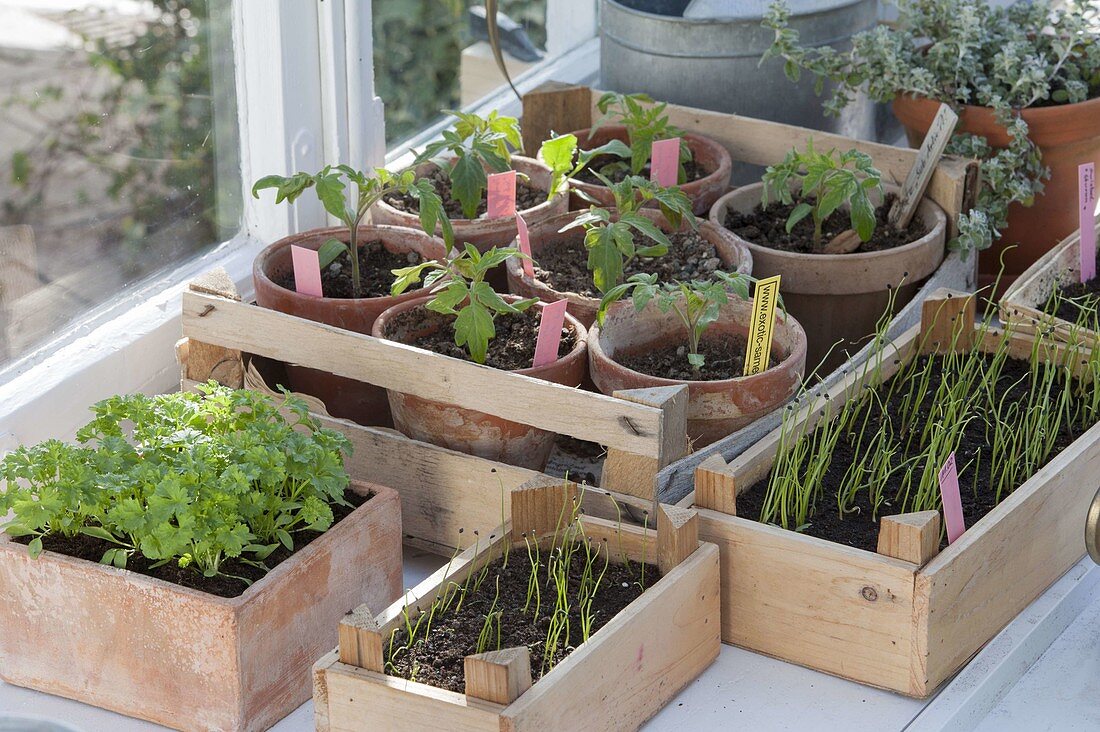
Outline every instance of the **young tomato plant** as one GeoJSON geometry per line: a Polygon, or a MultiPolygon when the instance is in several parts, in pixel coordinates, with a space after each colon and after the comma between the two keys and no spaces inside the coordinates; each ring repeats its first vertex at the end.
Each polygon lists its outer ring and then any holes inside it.
{"type": "Polygon", "coordinates": [[[553,137],[543,142],[537,154],[538,159],[549,167],[552,172],[551,186],[548,192],[548,200],[565,191],[568,179],[574,178],[589,165],[591,161],[601,155],[609,155],[621,158],[629,158],[631,154],[630,148],[620,140],[614,139],[600,146],[590,149],[579,149],[577,137],[571,133],[553,137]]]}
{"type": "Polygon", "coordinates": [[[495,247],[482,254],[468,242],[462,254],[446,262],[430,261],[393,271],[396,277],[391,292],[396,295],[419,283],[423,277],[425,287],[431,288],[433,298],[425,305],[429,310],[454,317],[455,344],[466,349],[473,361],[485,364],[489,342],[496,336],[494,319],[500,314],[519,314],[538,302],[537,297],[508,304],[485,280],[487,273],[513,256],[524,256],[516,249],[495,247]]]}
{"type": "Polygon", "coordinates": [[[684,282],[659,282],[656,274],[639,273],[633,276],[626,282],[613,288],[602,298],[597,315],[598,322],[602,325],[609,307],[630,292],[633,304],[637,312],[641,312],[652,300],[662,312],[674,311],[685,326],[688,336],[688,351],[687,358],[695,373],[704,366],[705,358],[699,351],[699,344],[707,329],[718,319],[721,307],[726,304],[730,293],[747,300],[749,296],[749,277],[742,274],[733,274],[717,271],[715,280],[684,282]]]}
{"type": "Polygon", "coordinates": [[[645,203],[655,200],[668,223],[678,228],[685,219],[694,229],[697,225],[690,199],[677,187],[666,188],[639,176],[628,176],[617,184],[596,174],[612,192],[615,202],[615,212],[592,206],[560,231],[581,227],[585,229],[585,246],[588,251],[588,268],[593,274],[593,283],[600,292],[605,293],[621,282],[625,266],[636,256],[653,257],[666,254],[670,245],[667,235],[649,219],[639,212],[645,203]],[[655,242],[644,246],[636,246],[634,240],[636,232],[655,242]]]}
{"type": "Polygon", "coordinates": [[[446,172],[451,182],[452,195],[459,202],[465,219],[476,219],[477,209],[488,186],[488,171],[497,173],[509,170],[511,163],[510,146],[517,149],[523,146],[517,118],[501,116],[494,110],[485,118],[469,113],[454,111],[447,112],[458,120],[452,128],[443,132],[441,140],[427,145],[415,163],[433,162],[446,172]]]}
{"type": "Polygon", "coordinates": [[[379,167],[368,173],[356,170],[346,165],[327,166],[316,174],[298,173],[289,177],[272,175],[261,178],[253,187],[253,195],[258,198],[260,190],[276,188],[276,203],[292,203],[309,188],[314,188],[317,196],[328,213],[340,220],[349,229],[349,245],[333,238],[328,240],[318,250],[320,266],[323,270],[343,252],[350,251],[353,297],[361,297],[361,284],[358,257],[358,228],[361,221],[374,204],[390,193],[405,193],[418,199],[421,227],[432,236],[440,225],[449,250],[453,242],[452,228],[443,208],[442,202],[429,181],[416,179],[412,170],[395,173],[379,167]],[[348,204],[347,183],[356,185],[356,201],[354,206],[348,204]]]}
{"type": "MultiPolygon", "coordinates": [[[[636,175],[640,173],[651,155],[653,141],[680,137],[680,166],[678,182],[683,183],[687,177],[683,165],[692,159],[692,154],[686,142],[684,130],[671,124],[666,113],[667,103],[655,104],[650,96],[643,94],[623,94],[616,92],[607,92],[598,100],[597,107],[603,115],[591,128],[592,133],[608,123],[619,123],[627,128],[629,143],[629,155],[619,155],[629,161],[630,173],[636,175]]],[[[600,172],[606,176],[612,171],[605,166],[600,172]]],[[[617,149],[603,151],[607,154],[616,154],[617,149]]]]}
{"type": "Polygon", "coordinates": [[[95,419],[79,430],[75,446],[52,440],[30,447],[19,447],[0,461],[0,516],[11,510],[15,517],[2,528],[11,536],[32,537],[27,548],[33,557],[42,552],[45,537],[88,535],[109,544],[100,561],[122,568],[135,553],[159,565],[175,562],[179,567],[192,567],[208,577],[219,575],[227,557],[263,568],[262,561],[280,545],[293,550],[295,532],[328,530],[334,520],[331,504],[347,505],[342,495],[349,482],[342,455],[351,449],[343,434],[318,427],[301,401],[288,396],[282,405],[254,391],[228,389],[212,382],[200,387],[201,393],[114,396],[94,406],[95,419]],[[292,421],[283,416],[282,407],[294,415],[292,421]]]}
{"type": "Polygon", "coordinates": [[[873,165],[871,158],[864,153],[854,149],[838,154],[835,149],[825,153],[814,151],[812,138],[807,141],[806,151],[791,150],[782,163],[768,167],[764,175],[763,207],[767,208],[772,197],[789,206],[794,200],[790,183],[797,183],[799,201],[787,219],[786,228],[788,234],[797,223],[810,215],[814,226],[813,241],[819,247],[822,243],[822,226],[826,219],[844,204],[848,203],[851,226],[864,243],[874,234],[875,214],[868,193],[873,190],[882,191],[881,174],[873,165]]]}

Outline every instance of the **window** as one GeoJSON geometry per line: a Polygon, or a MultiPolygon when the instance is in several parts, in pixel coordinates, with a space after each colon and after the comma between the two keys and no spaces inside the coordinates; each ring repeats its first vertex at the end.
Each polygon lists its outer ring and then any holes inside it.
{"type": "Polygon", "coordinates": [[[230,0],[0,0],[0,239],[0,371],[104,303],[233,236],[241,227],[241,188],[230,28],[230,0]]]}

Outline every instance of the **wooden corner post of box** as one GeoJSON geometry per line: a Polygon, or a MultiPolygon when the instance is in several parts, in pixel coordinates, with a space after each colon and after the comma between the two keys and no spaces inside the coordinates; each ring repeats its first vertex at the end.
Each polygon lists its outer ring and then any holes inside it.
{"type": "Polygon", "coordinates": [[[946,353],[969,348],[973,345],[975,333],[974,328],[976,320],[976,296],[972,293],[961,293],[948,290],[944,288],[933,293],[922,303],[920,337],[921,353],[946,353]]]}
{"type": "Polygon", "coordinates": [[[346,664],[379,673],[383,672],[383,654],[382,639],[378,624],[368,606],[361,605],[345,616],[338,626],[338,650],[340,662],[346,664]]]}
{"type": "Polygon", "coordinates": [[[518,540],[527,537],[534,539],[550,534],[555,534],[572,522],[579,508],[578,487],[575,483],[563,479],[540,475],[530,480],[511,492],[511,508],[512,536],[518,540]]]}
{"type": "Polygon", "coordinates": [[[465,656],[464,660],[465,692],[467,697],[504,705],[509,704],[515,700],[532,685],[530,654],[528,647],[520,646],[465,656]]]}
{"type": "Polygon", "coordinates": [[[522,129],[524,150],[530,157],[535,157],[542,142],[548,139],[554,134],[563,134],[590,127],[592,122],[591,90],[586,86],[571,85],[555,81],[548,81],[523,96],[523,112],[522,129]]]}
{"type": "MultiPolygon", "coordinates": [[[[659,471],[688,453],[687,426],[688,386],[683,385],[674,386],[614,391],[613,396],[619,399],[656,408],[661,410],[656,456],[636,454],[616,448],[608,448],[601,478],[601,488],[642,498],[656,502],[657,488],[657,479],[659,471]]],[[[630,423],[629,418],[625,417],[627,428],[639,434],[639,427],[630,423]]]]}
{"type": "Polygon", "coordinates": [[[939,511],[932,510],[881,517],[877,547],[877,553],[915,564],[919,567],[924,566],[939,551],[941,521],[939,511]]]}
{"type": "MultiPolygon", "coordinates": [[[[181,363],[181,373],[185,380],[204,382],[212,379],[230,388],[241,388],[244,383],[244,370],[241,350],[211,344],[191,338],[186,344],[177,344],[177,355],[181,363]]],[[[223,268],[218,267],[199,276],[189,284],[189,291],[227,299],[239,303],[241,298],[232,279],[223,268]]]]}

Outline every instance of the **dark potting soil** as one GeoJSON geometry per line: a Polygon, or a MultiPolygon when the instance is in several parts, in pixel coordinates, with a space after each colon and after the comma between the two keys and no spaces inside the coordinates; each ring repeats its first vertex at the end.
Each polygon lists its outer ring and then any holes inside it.
{"type": "MultiPolygon", "coordinates": [[[[359,244],[359,261],[361,292],[360,297],[367,298],[389,296],[394,277],[392,270],[419,264],[423,258],[415,252],[403,253],[390,252],[379,239],[359,244]]],[[[350,252],[344,251],[322,272],[322,291],[325,297],[347,299],[353,298],[350,252]]],[[[295,280],[292,268],[287,271],[273,273],[272,279],[274,283],[286,289],[295,290],[295,280]]]]}
{"type": "MultiPolygon", "coordinates": [[[[426,176],[442,200],[448,217],[452,219],[464,219],[464,214],[461,205],[453,196],[450,178],[440,168],[435,168],[426,176]]],[[[547,201],[547,191],[534,186],[522,177],[517,176],[516,191],[516,210],[521,212],[535,207],[547,201]]],[[[415,214],[419,214],[419,201],[408,194],[392,193],[383,198],[388,204],[401,211],[415,214]]],[[[477,217],[483,216],[487,210],[487,192],[477,207],[477,217]]]]}
{"type": "MultiPolygon", "coordinates": [[[[725,226],[743,239],[759,245],[783,251],[810,254],[817,253],[820,247],[814,245],[812,216],[802,219],[789,234],[786,230],[786,223],[796,204],[773,203],[765,210],[759,204],[749,215],[730,209],[726,213],[725,226]]],[[[875,209],[876,227],[871,240],[862,243],[853,253],[864,253],[893,249],[915,241],[928,233],[928,228],[919,215],[914,216],[907,228],[899,233],[887,221],[890,208],[897,196],[888,194],[883,205],[875,209]]],[[[848,211],[838,210],[826,219],[822,228],[823,234],[820,246],[824,247],[832,238],[851,228],[848,211]]]]}
{"type": "MultiPolygon", "coordinates": [[[[1055,312],[1049,313],[1071,323],[1076,323],[1080,320],[1082,315],[1087,315],[1086,322],[1095,322],[1100,305],[1100,275],[1085,283],[1074,283],[1060,288],[1061,297],[1055,312]]],[[[1096,261],[1100,267],[1100,255],[1096,261]]]]}
{"type": "MultiPolygon", "coordinates": [[[[624,267],[624,280],[638,273],[653,273],[659,276],[660,281],[680,280],[685,281],[711,279],[715,271],[724,267],[715,247],[695,231],[673,233],[669,235],[670,245],[669,252],[659,257],[647,258],[636,257],[624,267]]],[[[562,238],[540,250],[534,269],[536,278],[558,292],[570,292],[593,298],[601,297],[592,282],[592,275],[587,266],[588,254],[581,235],[562,238]]],[[[647,245],[653,241],[647,238],[645,243],[640,245],[647,245]]]]}
{"type": "MultiPolygon", "coordinates": [[[[593,159],[586,168],[577,175],[576,180],[598,186],[605,185],[593,174],[593,170],[598,171],[614,184],[620,182],[632,174],[628,166],[616,166],[606,174],[601,171],[602,167],[612,163],[627,162],[610,155],[600,155],[593,159]]],[[[684,162],[685,184],[704,178],[713,171],[708,170],[694,160],[684,162]]],[[[651,163],[647,162],[637,175],[647,179],[651,176],[651,163]]]]}
{"type": "MultiPolygon", "coordinates": [[[[655,377],[680,380],[703,381],[723,380],[742,376],[744,372],[744,362],[747,343],[745,338],[738,336],[722,336],[713,338],[705,338],[700,342],[699,351],[705,358],[703,367],[695,372],[687,359],[687,345],[673,345],[615,357],[616,361],[627,368],[655,377]]],[[[773,353],[771,364],[777,363],[773,353]]]]}
{"type": "MultiPolygon", "coordinates": [[[[207,578],[193,567],[181,568],[174,562],[153,568],[154,562],[135,552],[129,557],[126,568],[137,573],[221,597],[232,598],[243,594],[248,588],[248,583],[228,575],[243,577],[252,582],[258,581],[266,574],[264,570],[232,558],[225,559],[221,564],[221,575],[207,578]]],[[[43,536],[43,546],[45,550],[98,563],[107,550],[117,548],[117,544],[81,534],[71,538],[58,535],[43,536]]],[[[282,544],[262,562],[270,570],[291,557],[325,533],[303,529],[293,534],[294,550],[287,550],[282,544]]],[[[333,527],[370,499],[348,488],[343,494],[350,507],[330,504],[334,515],[333,527]]],[[[34,536],[14,537],[13,542],[28,544],[34,536]]]]}
{"type": "MultiPolygon", "coordinates": [[[[841,518],[837,506],[837,492],[850,465],[866,458],[854,447],[852,435],[842,434],[837,442],[823,482],[823,491],[803,533],[835,542],[875,552],[877,548],[879,521],[874,518],[868,490],[858,491],[853,512],[841,518]]],[[[985,420],[973,419],[964,429],[956,453],[965,526],[970,527],[997,506],[998,501],[991,479],[991,444],[985,440],[985,420]],[[970,467],[980,451],[982,456],[977,473],[970,467]]],[[[1005,395],[1006,401],[1026,400],[1029,390],[1026,380],[1018,384],[1030,371],[1028,362],[1009,358],[1003,368],[995,390],[998,399],[1005,395]]],[[[759,521],[768,482],[765,478],[737,496],[737,515],[759,521]]],[[[888,502],[901,488],[901,475],[896,474],[888,479],[883,494],[888,500],[879,508],[878,517],[900,513],[888,502]]],[[[886,406],[888,417],[896,434],[902,434],[899,406],[903,398],[903,388],[897,390],[886,406]]],[[[1071,445],[1079,434],[1063,431],[1058,437],[1049,460],[1071,445]]],[[[922,427],[930,410],[926,400],[914,422],[922,427]]],[[[883,422],[872,418],[866,429],[868,435],[885,428],[883,422]]],[[[933,389],[941,380],[942,370],[938,367],[932,378],[933,389]]],[[[909,455],[900,453],[896,461],[902,462],[909,455]]],[[[881,387],[875,390],[885,396],[881,387]]],[[[933,357],[942,363],[942,357],[933,357]]],[[[1002,493],[1001,501],[1008,496],[1002,493]]]]}
{"type": "MultiPolygon", "coordinates": [[[[412,648],[396,654],[387,673],[460,693],[465,691],[464,658],[477,652],[478,640],[490,612],[501,611],[499,645],[495,628],[488,650],[527,646],[530,650],[533,681],[542,676],[544,652],[556,590],[554,583],[547,578],[545,549],[541,558],[542,569],[539,573],[541,607],[536,617],[534,599],[524,613],[532,562],[525,547],[511,549],[507,567],[500,558],[488,566],[488,571],[477,590],[470,592],[456,612],[457,598],[447,612],[438,611],[432,619],[430,633],[425,637],[422,630],[412,648]]],[[[593,599],[592,633],[596,632],[642,594],[641,584],[642,570],[639,563],[618,564],[614,562],[617,548],[610,546],[612,559],[593,599]]],[[[569,645],[563,641],[551,660],[556,665],[581,643],[581,616],[577,600],[585,560],[582,552],[572,558],[567,589],[571,604],[569,615],[569,645]]],[[[408,633],[402,629],[390,640],[384,639],[383,651],[388,659],[390,650],[407,645],[408,633]]],[[[660,578],[657,568],[647,563],[644,570],[645,586],[649,587],[660,578]]],[[[603,557],[598,560],[597,571],[603,571],[603,557]]]]}
{"type": "MultiPolygon", "coordinates": [[[[541,316],[535,306],[518,315],[499,315],[494,322],[497,335],[489,343],[486,365],[503,370],[516,370],[530,368],[533,361],[541,316]]],[[[387,337],[437,353],[465,360],[471,360],[465,350],[454,343],[454,318],[418,307],[399,313],[388,324],[387,337]],[[411,339],[402,336],[417,333],[423,334],[411,339]]],[[[559,357],[568,354],[576,344],[576,333],[566,325],[563,329],[558,352],[559,357]]]]}

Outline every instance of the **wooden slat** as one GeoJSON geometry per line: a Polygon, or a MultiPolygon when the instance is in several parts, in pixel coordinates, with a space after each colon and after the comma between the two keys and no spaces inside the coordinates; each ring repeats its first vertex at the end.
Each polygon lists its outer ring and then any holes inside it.
{"type": "Polygon", "coordinates": [[[919,567],[924,566],[939,550],[941,521],[939,511],[927,511],[885,516],[881,519],[878,539],[877,552],[886,556],[912,563],[919,567]]]}
{"type": "Polygon", "coordinates": [[[601,474],[601,485],[609,490],[656,501],[657,477],[660,470],[688,453],[687,428],[688,386],[676,386],[616,391],[612,394],[615,398],[661,410],[662,418],[660,445],[656,455],[641,455],[613,448],[608,449],[601,474]]]}
{"type": "Polygon", "coordinates": [[[183,331],[189,338],[326,371],[429,399],[438,400],[649,457],[662,458],[664,418],[660,409],[600,395],[436,354],[424,350],[316,323],[272,310],[194,292],[183,293],[183,331]],[[531,409],[530,404],[540,404],[540,409],[531,409]]]}
{"type": "Polygon", "coordinates": [[[468,698],[505,705],[509,704],[531,687],[532,683],[530,652],[527,646],[521,646],[466,656],[464,660],[465,693],[468,698]]]}
{"type": "Polygon", "coordinates": [[[521,732],[543,732],[556,729],[591,730],[634,730],[658,711],[717,657],[720,647],[718,624],[719,594],[717,549],[704,543],[699,550],[648,590],[502,712],[502,730],[521,732]]]}
{"type": "Polygon", "coordinates": [[[727,464],[721,454],[716,453],[705,460],[697,467],[694,476],[694,504],[701,508],[705,508],[729,515],[736,515],[736,499],[737,487],[732,475],[727,472],[727,464]]]}
{"type": "Polygon", "coordinates": [[[703,509],[699,511],[700,540],[717,544],[722,558],[722,633],[723,641],[864,683],[907,691],[910,687],[910,655],[915,567],[903,562],[752,521],[703,509]]]}
{"type": "Polygon", "coordinates": [[[620,561],[624,558],[636,562],[655,563],[657,556],[657,535],[652,518],[648,528],[641,527],[605,519],[584,515],[580,520],[585,536],[596,545],[604,544],[611,552],[611,561],[620,561]]]}
{"type": "Polygon", "coordinates": [[[658,566],[662,575],[666,575],[695,551],[698,546],[698,519],[696,511],[667,505],[660,505],[657,512],[658,566]]]}
{"type": "Polygon", "coordinates": [[[383,661],[382,640],[377,622],[368,606],[361,605],[343,617],[338,627],[338,650],[340,662],[346,664],[381,673],[383,669],[383,661]]]}
{"type": "Polygon", "coordinates": [[[588,87],[565,84],[561,82],[548,81],[523,96],[522,134],[524,149],[529,157],[535,157],[542,142],[548,139],[555,133],[562,134],[590,127],[592,123],[590,99],[591,92],[588,87]]]}
{"type": "Polygon", "coordinates": [[[917,574],[918,607],[924,610],[915,616],[916,638],[922,642],[916,649],[914,676],[926,694],[931,691],[1084,555],[1083,523],[1100,474],[1100,425],[1095,425],[972,527],[917,574]]]}

